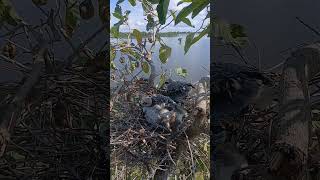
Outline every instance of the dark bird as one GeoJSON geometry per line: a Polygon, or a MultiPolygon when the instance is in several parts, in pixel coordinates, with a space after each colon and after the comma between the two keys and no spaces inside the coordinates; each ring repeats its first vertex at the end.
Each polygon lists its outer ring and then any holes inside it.
{"type": "MultiPolygon", "coordinates": [[[[250,104],[257,100],[266,88],[273,86],[273,83],[268,76],[267,73],[260,72],[256,69],[243,65],[228,63],[213,63],[210,69],[212,73],[210,77],[211,79],[211,92],[213,96],[213,111],[212,133],[214,141],[213,142],[214,155],[212,157],[215,165],[216,175],[218,177],[222,177],[227,176],[232,171],[238,168],[240,168],[239,159],[234,157],[239,157],[244,164],[246,162],[239,152],[235,151],[236,148],[230,144],[226,146],[226,130],[224,126],[225,122],[231,123],[245,111],[249,104],[250,104]],[[219,146],[225,147],[221,150],[219,146]]],[[[230,176],[226,179],[230,179],[230,176]]]]}
{"type": "Polygon", "coordinates": [[[217,130],[217,133],[221,128],[219,123],[231,120],[235,117],[239,116],[245,109],[251,103],[258,99],[261,94],[262,90],[273,85],[272,81],[268,78],[267,74],[250,67],[242,65],[229,63],[212,63],[211,68],[211,80],[213,100],[213,128],[217,130]]]}
{"type": "Polygon", "coordinates": [[[164,86],[162,89],[162,94],[163,94],[170,97],[171,98],[176,102],[178,103],[182,103],[183,104],[188,95],[188,94],[192,88],[194,88],[192,84],[190,83],[179,81],[174,81],[170,79],[166,82],[165,82],[164,86]]]}
{"type": "Polygon", "coordinates": [[[269,87],[273,85],[272,81],[268,78],[267,74],[250,67],[237,64],[227,63],[214,63],[211,65],[212,77],[211,75],[212,87],[213,103],[213,107],[214,117],[219,118],[228,116],[234,117],[239,115],[249,104],[258,99],[262,91],[265,87],[269,87]]]}

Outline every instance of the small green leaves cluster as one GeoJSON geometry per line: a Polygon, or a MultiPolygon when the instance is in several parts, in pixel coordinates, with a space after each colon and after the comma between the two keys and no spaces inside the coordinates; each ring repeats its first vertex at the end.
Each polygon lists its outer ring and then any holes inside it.
{"type": "Polygon", "coordinates": [[[22,21],[20,17],[17,14],[9,0],[0,0],[0,28],[4,25],[16,26],[22,21]]]}
{"type": "MultiPolygon", "coordinates": [[[[133,59],[135,58],[132,54],[123,54],[123,48],[122,48],[120,57],[124,56],[124,58],[120,58],[121,62],[131,64],[127,67],[131,67],[130,71],[139,68],[145,73],[150,73],[150,66],[149,61],[153,61],[152,56],[152,52],[155,44],[157,41],[160,45],[158,58],[161,64],[166,64],[170,58],[172,50],[169,46],[164,43],[159,34],[162,29],[168,26],[172,22],[176,25],[182,22],[190,27],[194,27],[191,19],[195,18],[202,10],[207,9],[207,16],[203,21],[209,18],[209,10],[210,0],[199,0],[195,1],[189,0],[182,0],[177,4],[186,6],[179,12],[169,9],[170,0],[127,0],[134,8],[140,2],[146,18],[146,30],[148,34],[147,37],[138,30],[133,28],[128,35],[128,41],[131,41],[131,37],[136,39],[137,44],[128,42],[125,48],[130,48],[134,52],[141,55],[140,59],[133,59]],[[146,46],[147,42],[151,44],[151,48],[147,51],[146,46]]],[[[126,25],[130,28],[128,22],[130,11],[123,11],[121,5],[125,1],[121,0],[118,0],[112,14],[119,21],[112,26],[110,31],[113,38],[119,38],[124,35],[120,33],[120,26],[125,26],[126,25]]],[[[210,24],[206,24],[204,27],[200,27],[196,32],[190,33],[187,35],[184,47],[185,55],[189,50],[189,49],[203,37],[209,35],[210,31],[210,24]]],[[[183,77],[187,77],[187,70],[180,67],[175,70],[176,74],[183,77]]],[[[166,76],[164,73],[160,75],[159,87],[165,80],[166,76]]],[[[114,47],[115,51],[110,53],[116,53],[118,48],[114,47]]],[[[115,63],[111,63],[112,67],[115,68],[115,63]]],[[[130,53],[131,51],[126,52],[130,53]]]]}
{"type": "Polygon", "coordinates": [[[231,24],[219,18],[215,18],[214,20],[213,33],[215,38],[218,39],[222,40],[226,44],[232,45],[238,47],[242,47],[248,44],[248,38],[245,31],[243,26],[236,24],[231,24]]]}

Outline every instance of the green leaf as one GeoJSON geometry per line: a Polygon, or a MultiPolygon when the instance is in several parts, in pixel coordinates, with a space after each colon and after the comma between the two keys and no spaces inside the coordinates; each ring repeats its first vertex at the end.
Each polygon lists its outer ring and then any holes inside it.
{"type": "MultiPolygon", "coordinates": [[[[80,14],[79,10],[78,5],[73,5],[75,6],[69,7],[66,10],[65,23],[66,31],[68,35],[68,36],[72,37],[72,35],[76,28],[79,26],[80,22],[80,14]]],[[[76,2],[76,1],[73,0],[68,3],[73,4],[76,2]]]]}
{"type": "Polygon", "coordinates": [[[150,11],[152,7],[148,1],[146,0],[142,0],[142,4],[141,2],[143,10],[145,13],[146,13],[150,11]]]}
{"type": "Polygon", "coordinates": [[[172,16],[174,21],[175,21],[176,17],[175,12],[173,10],[169,10],[172,16]]]}
{"type": "Polygon", "coordinates": [[[116,66],[113,60],[112,62],[111,60],[110,64],[110,68],[114,70],[116,70],[116,66]]]}
{"type": "Polygon", "coordinates": [[[113,26],[110,31],[112,37],[117,38],[119,38],[120,37],[119,26],[113,26]]]}
{"type": "Polygon", "coordinates": [[[193,43],[193,38],[195,34],[196,33],[191,33],[187,35],[185,43],[184,50],[185,54],[186,54],[193,43]]]}
{"type": "Polygon", "coordinates": [[[196,17],[199,13],[209,5],[210,1],[208,0],[198,0],[193,2],[194,6],[194,9],[192,13],[192,18],[196,17]]]}
{"type": "Polygon", "coordinates": [[[202,172],[196,172],[195,175],[195,180],[204,180],[204,177],[202,172]]]}
{"type": "Polygon", "coordinates": [[[319,129],[320,127],[320,121],[312,121],[312,125],[313,129],[319,129]]]}
{"type": "Polygon", "coordinates": [[[142,69],[144,73],[148,74],[150,70],[149,68],[149,64],[145,61],[143,61],[141,65],[142,69]]]}
{"type": "Polygon", "coordinates": [[[183,0],[179,2],[178,1],[177,6],[178,6],[183,3],[186,2],[192,2],[192,0],[183,0]]]}
{"type": "Polygon", "coordinates": [[[123,0],[118,0],[117,5],[118,5],[123,2],[125,1],[123,0]]]}
{"type": "Polygon", "coordinates": [[[114,25],[111,29],[110,31],[111,35],[115,38],[119,38],[120,36],[120,32],[119,31],[120,27],[123,23],[125,21],[121,20],[115,24],[114,25]]]}
{"type": "Polygon", "coordinates": [[[117,18],[118,19],[122,20],[124,18],[121,14],[117,13],[113,13],[113,16],[117,18]]]}
{"type": "Polygon", "coordinates": [[[159,0],[146,0],[152,4],[158,4],[159,2],[159,0]]]}
{"type": "Polygon", "coordinates": [[[210,24],[209,24],[206,29],[203,30],[199,35],[194,38],[193,38],[191,46],[192,45],[194,44],[198,41],[204,36],[209,33],[210,29],[210,24]]]}
{"type": "Polygon", "coordinates": [[[188,74],[186,69],[180,67],[176,69],[176,71],[177,75],[184,77],[186,77],[188,74]]]}
{"type": "Polygon", "coordinates": [[[187,18],[186,17],[182,19],[182,23],[183,22],[191,27],[195,27],[191,24],[191,21],[187,18]]]}
{"type": "Polygon", "coordinates": [[[177,25],[179,23],[185,18],[192,12],[194,8],[194,4],[192,2],[191,4],[183,8],[178,14],[175,21],[175,25],[177,25]]]}
{"type": "Polygon", "coordinates": [[[4,22],[5,23],[6,23],[13,26],[17,26],[19,22],[23,21],[21,20],[23,19],[19,17],[16,12],[10,1],[6,0],[0,0],[0,29],[4,22]]]}
{"type": "Polygon", "coordinates": [[[166,16],[168,11],[168,8],[170,0],[160,0],[158,5],[157,7],[157,11],[160,24],[163,24],[161,25],[165,24],[166,20],[166,16]]]}
{"type": "Polygon", "coordinates": [[[122,16],[122,11],[121,6],[117,5],[116,4],[115,10],[113,14],[113,16],[121,20],[125,17],[122,16]]]}
{"type": "Polygon", "coordinates": [[[158,88],[162,88],[166,81],[166,78],[165,74],[161,74],[160,76],[160,80],[158,86],[158,88]]]}
{"type": "Polygon", "coordinates": [[[156,25],[155,24],[153,17],[149,14],[147,17],[148,22],[146,26],[146,30],[148,31],[152,29],[154,29],[152,28],[156,25]]]}
{"type": "Polygon", "coordinates": [[[230,32],[233,38],[243,37],[247,37],[247,35],[245,33],[243,26],[236,24],[230,24],[230,26],[231,32],[230,32]]]}
{"type": "Polygon", "coordinates": [[[224,43],[229,44],[231,44],[238,47],[242,47],[244,46],[248,43],[248,39],[247,36],[244,31],[244,28],[239,25],[231,25],[224,21],[220,19],[216,18],[215,21],[214,25],[213,23],[214,28],[213,30],[214,32],[212,33],[216,38],[224,41],[224,43]]]}
{"type": "Polygon", "coordinates": [[[122,10],[121,6],[117,4],[115,8],[115,13],[117,13],[122,14],[122,10]]]}
{"type": "Polygon", "coordinates": [[[136,68],[136,63],[134,62],[130,62],[130,68],[131,72],[135,70],[136,68]]]}
{"type": "Polygon", "coordinates": [[[159,57],[160,61],[164,64],[167,63],[168,59],[171,55],[171,48],[169,46],[163,45],[162,45],[159,50],[159,57]]]}
{"type": "Polygon", "coordinates": [[[115,52],[116,51],[112,50],[110,52],[110,61],[114,61],[116,54],[115,56],[115,52]]]}
{"type": "Polygon", "coordinates": [[[142,36],[140,32],[141,31],[139,31],[136,29],[133,30],[133,35],[134,35],[136,39],[139,44],[142,44],[142,36]]]}
{"type": "Polygon", "coordinates": [[[127,10],[123,13],[126,14],[122,17],[126,20],[127,20],[129,15],[131,11],[127,10]]]}
{"type": "Polygon", "coordinates": [[[129,0],[129,1],[132,6],[136,6],[136,0],[129,0]]]}
{"type": "Polygon", "coordinates": [[[11,151],[6,154],[8,155],[14,159],[15,160],[24,160],[26,157],[23,155],[14,151],[11,151]]]}

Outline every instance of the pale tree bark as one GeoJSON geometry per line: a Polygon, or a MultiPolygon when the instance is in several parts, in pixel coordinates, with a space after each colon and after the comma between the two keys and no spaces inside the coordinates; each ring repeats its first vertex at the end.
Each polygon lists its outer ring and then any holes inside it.
{"type": "Polygon", "coordinates": [[[284,64],[280,86],[280,107],[279,116],[273,121],[272,128],[272,136],[271,157],[269,167],[270,172],[273,176],[273,179],[304,180],[308,178],[307,171],[309,137],[311,120],[310,100],[308,84],[310,79],[320,72],[320,48],[319,44],[313,44],[300,49],[292,53],[291,58],[290,56],[284,64]]]}

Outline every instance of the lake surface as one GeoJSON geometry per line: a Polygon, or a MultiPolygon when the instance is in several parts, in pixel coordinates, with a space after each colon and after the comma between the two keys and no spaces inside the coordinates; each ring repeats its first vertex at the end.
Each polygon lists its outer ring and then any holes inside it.
{"type": "MultiPolygon", "coordinates": [[[[167,46],[171,47],[172,51],[171,50],[171,55],[166,64],[162,64],[159,59],[159,51],[160,45],[157,43],[153,50],[153,62],[155,63],[157,74],[166,71],[169,76],[171,73],[171,78],[175,80],[179,80],[191,82],[196,82],[202,77],[209,75],[210,70],[209,66],[210,62],[210,40],[208,37],[204,37],[191,47],[187,53],[188,54],[184,54],[185,35],[174,37],[162,37],[167,46]],[[188,75],[184,78],[177,75],[175,69],[180,67],[187,69],[188,75]],[[183,38],[180,45],[178,38],[183,38]]],[[[115,64],[120,65],[118,61],[119,57],[115,58],[115,64]]],[[[115,39],[111,40],[115,42],[115,39]]]]}
{"type": "MultiPolygon", "coordinates": [[[[319,30],[320,20],[319,15],[320,1],[314,0],[298,1],[300,0],[271,0],[267,1],[255,0],[236,1],[232,0],[215,1],[215,15],[232,23],[243,25],[250,40],[255,43],[256,48],[252,46],[246,50],[247,54],[251,59],[251,63],[257,65],[260,53],[260,57],[262,68],[267,69],[285,60],[285,58],[281,52],[289,48],[296,47],[304,43],[310,43],[320,39],[319,37],[313,33],[303,25],[297,21],[296,17],[300,18],[313,27],[319,30]]],[[[239,57],[238,59],[231,56],[224,56],[224,58],[220,58],[221,55],[233,52],[229,49],[218,47],[215,49],[213,54],[215,61],[230,61],[239,62],[239,57]]]]}

